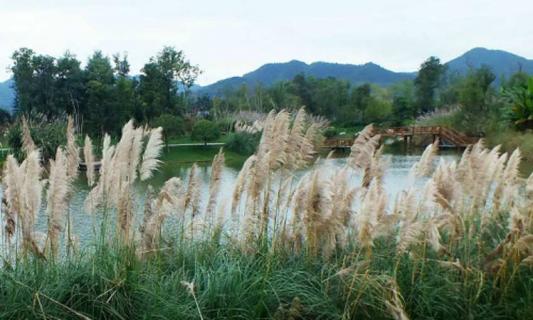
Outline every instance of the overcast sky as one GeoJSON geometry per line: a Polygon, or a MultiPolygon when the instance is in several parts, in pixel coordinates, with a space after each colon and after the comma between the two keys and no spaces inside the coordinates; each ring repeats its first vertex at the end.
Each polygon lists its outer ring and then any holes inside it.
{"type": "Polygon", "coordinates": [[[57,56],[69,50],[84,62],[94,50],[99,49],[110,55],[116,52],[128,52],[133,73],[138,73],[144,63],[166,44],[184,51],[192,63],[199,65],[203,72],[198,82],[203,85],[231,76],[244,74],[268,62],[284,62],[295,58],[306,62],[323,61],[359,64],[372,61],[395,71],[414,71],[427,56],[435,55],[446,61],[474,47],[480,46],[506,50],[533,59],[533,1],[523,0],[381,0],[363,1],[357,0],[301,1],[187,0],[78,1],[74,0],[49,1],[0,0],[0,81],[7,79],[11,53],[19,47],[29,47],[38,52],[57,56]]]}

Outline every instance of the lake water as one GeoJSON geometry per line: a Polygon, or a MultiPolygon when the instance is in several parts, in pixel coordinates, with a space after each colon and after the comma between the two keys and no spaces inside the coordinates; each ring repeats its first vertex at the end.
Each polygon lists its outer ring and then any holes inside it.
{"type": "MultiPolygon", "coordinates": [[[[160,169],[154,177],[145,183],[139,183],[134,187],[137,195],[134,211],[138,213],[136,217],[136,226],[142,219],[142,212],[148,184],[152,185],[156,190],[168,179],[172,177],[180,177],[186,184],[192,164],[191,162],[181,162],[180,151],[176,148],[165,154],[162,159],[164,162],[160,169]]],[[[74,232],[82,244],[89,243],[94,234],[93,227],[99,217],[84,212],[83,203],[89,191],[85,178],[81,177],[74,186],[75,192],[70,204],[70,213],[72,217],[74,232]]],[[[389,163],[384,178],[384,185],[391,202],[397,193],[407,188],[408,184],[408,174],[411,167],[420,157],[420,153],[408,155],[404,154],[384,154],[384,159],[389,163]]],[[[230,199],[233,191],[234,183],[244,159],[239,157],[235,159],[230,156],[222,173],[221,186],[219,196],[219,204],[230,199]]],[[[211,170],[210,162],[205,161],[198,163],[202,182],[203,206],[207,201],[208,187],[211,170]]],[[[335,158],[319,161],[320,170],[330,172],[341,169],[346,163],[345,155],[341,154],[335,158]]],[[[202,155],[198,157],[205,159],[211,158],[217,152],[217,148],[201,148],[195,151],[202,155]]],[[[37,230],[45,231],[47,220],[43,210],[37,222],[37,230]]],[[[437,156],[449,162],[459,158],[459,153],[449,152],[437,156]]],[[[353,174],[352,178],[355,187],[360,184],[361,177],[353,174]]],[[[303,175],[310,169],[306,169],[296,172],[296,178],[303,175]]],[[[182,158],[190,158],[190,154],[184,154],[182,158]]],[[[232,207],[229,202],[227,208],[232,207]]]]}

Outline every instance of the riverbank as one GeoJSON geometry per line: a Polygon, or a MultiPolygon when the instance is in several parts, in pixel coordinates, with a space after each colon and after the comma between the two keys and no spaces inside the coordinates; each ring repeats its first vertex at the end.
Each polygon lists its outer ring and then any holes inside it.
{"type": "MultiPolygon", "coordinates": [[[[393,234],[377,242],[372,254],[355,251],[339,251],[330,259],[280,250],[275,252],[257,247],[255,252],[247,252],[232,244],[223,236],[202,243],[174,242],[167,238],[167,245],[152,254],[150,258],[140,259],[134,252],[134,248],[100,247],[93,253],[87,253],[56,264],[32,259],[14,266],[0,270],[0,319],[11,319],[247,319],[393,319],[389,310],[392,302],[402,306],[411,319],[527,319],[532,312],[533,290],[530,270],[521,267],[503,286],[473,266],[478,260],[471,261],[467,270],[461,264],[468,259],[462,249],[469,244],[461,240],[450,254],[459,256],[460,262],[442,261],[422,246],[412,252],[418,258],[397,257],[393,234]],[[398,291],[403,298],[398,301],[398,291]]],[[[474,256],[485,249],[474,246],[471,252],[474,256]]],[[[475,244],[481,238],[475,237],[471,241],[475,244]]]]}
{"type": "Polygon", "coordinates": [[[519,132],[512,130],[505,130],[497,132],[488,132],[486,138],[487,145],[492,147],[497,145],[501,145],[504,152],[512,152],[515,148],[520,148],[523,160],[521,164],[521,172],[526,176],[533,172],[533,132],[530,131],[526,132],[519,132]]]}

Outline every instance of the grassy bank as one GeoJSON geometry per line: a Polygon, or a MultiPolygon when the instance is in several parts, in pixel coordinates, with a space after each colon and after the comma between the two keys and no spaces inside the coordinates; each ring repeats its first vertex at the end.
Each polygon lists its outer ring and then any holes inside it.
{"type": "Polygon", "coordinates": [[[525,132],[520,132],[513,130],[502,130],[504,131],[492,132],[487,133],[486,141],[489,146],[501,145],[504,152],[512,152],[515,148],[520,148],[523,158],[521,171],[529,175],[533,170],[533,132],[529,131],[525,132]]]}
{"type": "MultiPolygon", "coordinates": [[[[498,275],[486,272],[478,267],[484,262],[479,259],[490,246],[477,246],[487,235],[480,234],[474,238],[458,242],[449,254],[468,264],[444,261],[426,245],[419,246],[409,254],[397,255],[394,236],[379,240],[370,255],[356,246],[347,251],[339,250],[329,259],[286,251],[259,250],[252,254],[224,241],[213,240],[201,243],[171,242],[148,259],[139,259],[132,250],[113,248],[100,248],[93,253],[81,255],[57,264],[41,261],[30,260],[0,271],[0,319],[201,319],[354,319],[390,319],[390,305],[396,289],[401,294],[404,311],[413,319],[527,319],[533,312],[533,285],[531,269],[524,267],[498,275]],[[187,288],[184,282],[194,282],[194,297],[187,288]]],[[[500,231],[498,238],[505,236],[500,231]]]]}

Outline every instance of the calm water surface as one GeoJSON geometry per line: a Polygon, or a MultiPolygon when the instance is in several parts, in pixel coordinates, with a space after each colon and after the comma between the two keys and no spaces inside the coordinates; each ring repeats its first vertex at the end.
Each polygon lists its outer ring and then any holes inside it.
{"type": "MultiPolygon", "coordinates": [[[[180,177],[186,184],[192,163],[185,163],[180,161],[180,154],[176,149],[162,156],[164,163],[156,175],[145,183],[140,183],[135,186],[136,197],[135,212],[139,213],[136,217],[137,224],[142,218],[142,211],[148,184],[152,185],[156,190],[168,179],[172,177],[180,177]]],[[[73,230],[82,244],[87,244],[93,236],[93,227],[100,217],[86,213],[83,208],[83,203],[89,190],[87,187],[85,178],[81,177],[74,187],[76,191],[70,204],[70,212],[73,223],[73,230]]],[[[385,154],[384,159],[389,163],[384,178],[384,185],[390,199],[394,199],[396,194],[408,186],[408,173],[413,164],[420,158],[420,154],[407,155],[403,154],[385,154]]],[[[231,199],[234,183],[243,160],[230,160],[226,162],[227,166],[223,169],[219,199],[219,205],[227,199],[231,199]]],[[[332,173],[342,168],[346,162],[346,158],[341,154],[337,158],[320,161],[321,170],[326,173],[332,173]]],[[[209,162],[200,162],[199,170],[202,181],[202,196],[207,198],[211,168],[209,162]]],[[[459,154],[451,152],[439,155],[436,161],[440,161],[441,158],[447,161],[452,161],[459,158],[459,154]]],[[[46,217],[43,210],[39,217],[36,229],[46,231],[46,217]]],[[[351,178],[355,186],[360,184],[361,177],[354,174],[351,178]]],[[[295,173],[297,178],[305,174],[310,169],[304,169],[295,173]]],[[[203,150],[208,156],[216,154],[217,148],[210,150],[203,150]]],[[[208,199],[202,199],[204,206],[208,199]]],[[[227,205],[228,209],[232,205],[227,205]]]]}

